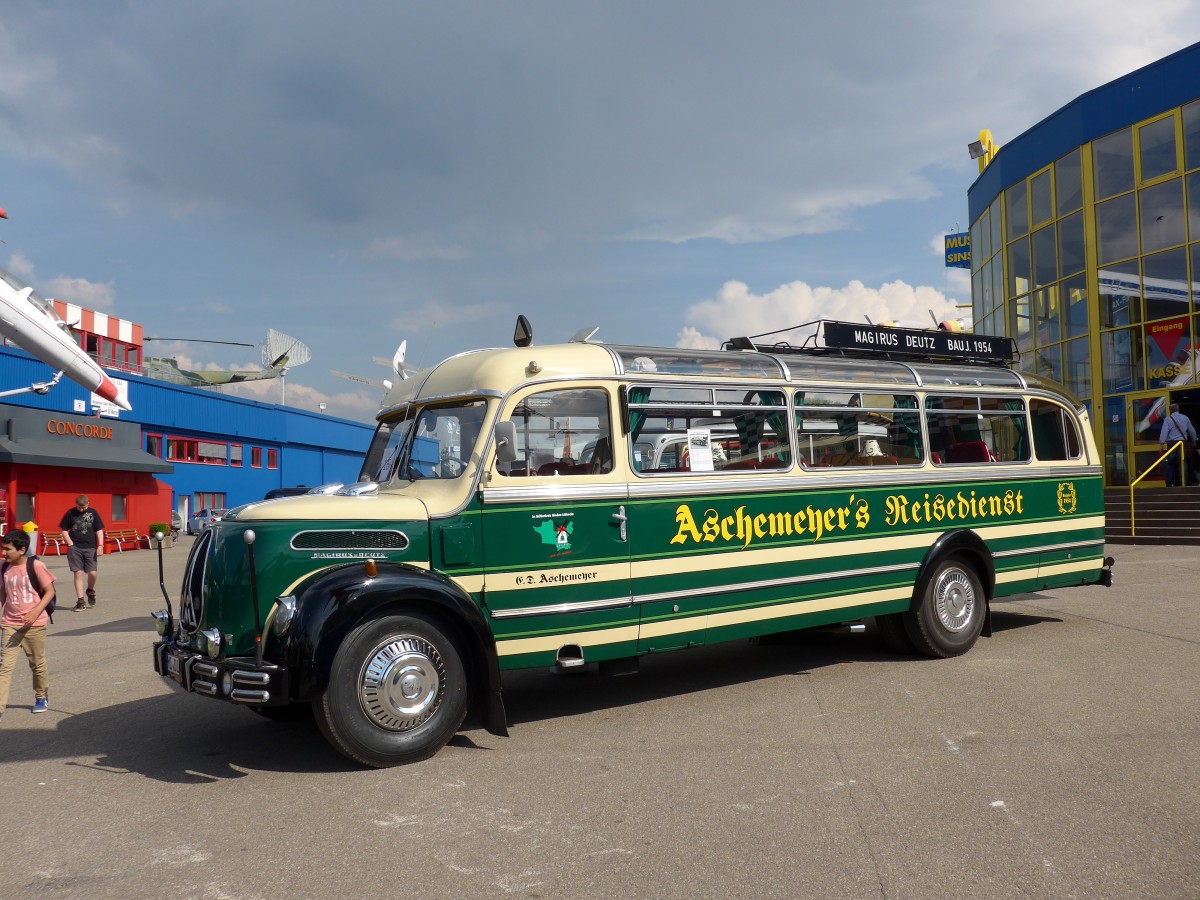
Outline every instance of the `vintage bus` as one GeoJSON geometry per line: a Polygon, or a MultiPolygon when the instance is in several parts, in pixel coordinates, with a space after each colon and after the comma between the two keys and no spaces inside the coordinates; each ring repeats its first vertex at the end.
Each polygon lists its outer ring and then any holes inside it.
{"type": "Polygon", "coordinates": [[[744,337],[717,351],[620,346],[588,341],[467,352],[394,385],[383,407],[359,483],[234,508],[196,539],[187,562],[178,606],[157,613],[156,671],[179,687],[276,717],[310,709],[331,745],[361,765],[384,766],[427,758],[469,721],[506,735],[501,672],[530,666],[628,673],[647,654],[873,618],[890,647],[941,658],[963,654],[989,629],[992,599],[1039,589],[1111,583],[1111,559],[1105,559],[1101,470],[1086,411],[1056,384],[1011,370],[1008,340],[963,334],[906,349],[894,345],[902,330],[821,323],[824,337],[814,348],[760,347],[744,337]]]}

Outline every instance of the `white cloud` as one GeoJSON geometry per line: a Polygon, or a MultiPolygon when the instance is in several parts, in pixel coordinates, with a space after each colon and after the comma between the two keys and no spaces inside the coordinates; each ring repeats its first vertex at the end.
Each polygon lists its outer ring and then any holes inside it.
{"type": "MultiPolygon", "coordinates": [[[[688,323],[677,335],[677,347],[714,348],[731,337],[763,335],[824,319],[853,322],[894,320],[912,323],[919,327],[933,327],[930,310],[939,321],[960,316],[953,299],[933,287],[913,286],[898,281],[871,288],[858,281],[852,281],[843,288],[813,287],[801,281],[785,284],[765,294],[753,294],[745,283],[730,280],[723,285],[717,297],[691,306],[684,317],[688,323]]],[[[789,340],[796,342],[812,331],[812,327],[799,331],[763,337],[762,342],[789,340]]]]}
{"type": "Polygon", "coordinates": [[[81,278],[73,278],[62,274],[48,278],[38,278],[34,264],[26,255],[18,251],[11,255],[8,266],[12,272],[32,285],[39,294],[48,299],[56,299],[99,312],[112,313],[116,308],[115,286],[113,282],[101,284],[81,278]]]}

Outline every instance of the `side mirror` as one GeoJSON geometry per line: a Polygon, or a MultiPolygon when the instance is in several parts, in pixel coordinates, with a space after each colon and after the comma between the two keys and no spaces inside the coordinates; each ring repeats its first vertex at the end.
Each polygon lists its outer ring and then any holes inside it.
{"type": "Polygon", "coordinates": [[[514,462],[518,459],[516,425],[512,420],[497,422],[495,427],[496,443],[496,457],[499,462],[514,462]]]}
{"type": "Polygon", "coordinates": [[[516,347],[526,347],[531,345],[533,337],[532,327],[527,317],[522,314],[517,317],[513,340],[516,347]]]}

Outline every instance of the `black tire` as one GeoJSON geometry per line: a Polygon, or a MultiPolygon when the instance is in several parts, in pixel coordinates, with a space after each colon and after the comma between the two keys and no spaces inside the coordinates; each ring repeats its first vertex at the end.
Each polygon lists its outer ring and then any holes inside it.
{"type": "Polygon", "coordinates": [[[964,654],[974,645],[983,628],[987,600],[980,580],[971,564],[963,556],[951,556],[937,562],[918,587],[912,609],[903,616],[906,633],[918,652],[931,657],[947,658],[964,654]]]}
{"type": "Polygon", "coordinates": [[[418,761],[432,756],[457,732],[465,717],[467,706],[467,681],[462,659],[455,644],[438,625],[417,614],[385,616],[362,623],[348,635],[336,653],[327,690],[313,705],[318,725],[328,741],[342,754],[364,766],[385,767],[418,761]]]}
{"type": "Polygon", "coordinates": [[[903,655],[915,655],[919,652],[908,635],[904,622],[905,613],[893,614],[875,617],[875,625],[880,638],[887,649],[895,653],[903,655]]]}

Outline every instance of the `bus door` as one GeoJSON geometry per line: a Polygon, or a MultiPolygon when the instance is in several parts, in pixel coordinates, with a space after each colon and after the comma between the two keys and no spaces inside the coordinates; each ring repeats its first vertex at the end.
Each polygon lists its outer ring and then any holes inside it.
{"type": "Polygon", "coordinates": [[[603,386],[547,389],[544,385],[515,394],[499,419],[514,423],[517,460],[497,463],[483,491],[484,604],[490,617],[504,668],[543,662],[536,656],[576,646],[582,654],[581,663],[630,656],[636,651],[637,613],[631,609],[627,461],[615,458],[611,391],[603,386]]]}
{"type": "MultiPolygon", "coordinates": [[[[1170,398],[1166,390],[1153,391],[1126,395],[1126,409],[1127,459],[1131,460],[1127,485],[1146,472],[1160,455],[1159,440],[1163,423],[1169,411],[1170,398]]],[[[1161,487],[1164,481],[1165,469],[1161,464],[1153,473],[1139,483],[1139,487],[1156,486],[1161,487]]]]}

